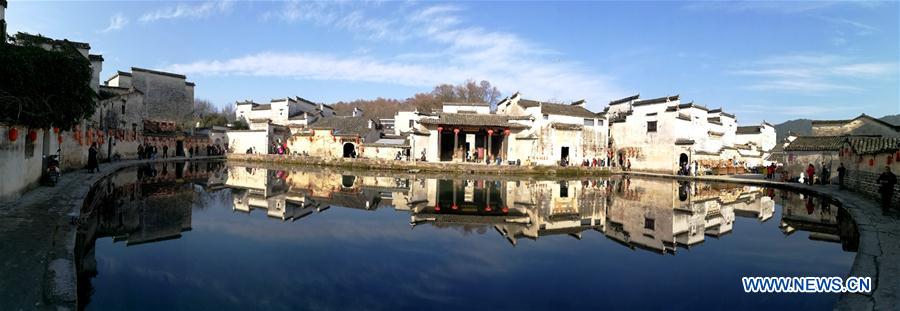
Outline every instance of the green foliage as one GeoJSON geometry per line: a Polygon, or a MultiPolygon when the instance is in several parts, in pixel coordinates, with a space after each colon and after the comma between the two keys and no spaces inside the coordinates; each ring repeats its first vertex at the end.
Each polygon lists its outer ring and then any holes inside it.
{"type": "Polygon", "coordinates": [[[249,124],[243,119],[238,119],[232,123],[232,125],[231,129],[238,130],[248,130],[249,128],[249,124]]]}
{"type": "Polygon", "coordinates": [[[92,74],[90,62],[74,49],[70,47],[57,51],[48,51],[36,46],[18,46],[7,44],[0,44],[0,122],[23,125],[34,128],[44,128],[57,127],[65,129],[71,128],[82,120],[91,116],[95,112],[97,94],[89,87],[92,74]]]}
{"type": "Polygon", "coordinates": [[[211,113],[199,118],[199,122],[201,125],[201,127],[225,126],[229,123],[225,115],[220,113],[211,113]]]}

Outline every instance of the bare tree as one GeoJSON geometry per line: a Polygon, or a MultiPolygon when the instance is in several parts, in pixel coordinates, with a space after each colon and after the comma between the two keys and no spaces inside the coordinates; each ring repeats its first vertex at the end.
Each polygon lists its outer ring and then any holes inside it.
{"type": "Polygon", "coordinates": [[[235,105],[232,101],[221,108],[220,112],[222,113],[229,122],[231,122],[235,121],[235,109],[236,111],[235,105]]]}

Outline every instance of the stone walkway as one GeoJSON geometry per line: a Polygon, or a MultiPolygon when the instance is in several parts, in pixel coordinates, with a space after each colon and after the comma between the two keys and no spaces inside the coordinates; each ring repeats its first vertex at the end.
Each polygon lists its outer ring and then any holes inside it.
{"type": "MultiPolygon", "coordinates": [[[[70,223],[70,218],[79,212],[85,197],[93,185],[102,178],[123,168],[150,162],[179,161],[188,160],[184,158],[169,158],[153,160],[131,160],[101,165],[99,173],[89,173],[84,169],[63,174],[55,187],[39,187],[27,192],[16,200],[8,200],[0,202],[0,273],[0,310],[29,310],[74,309],[76,305],[76,280],[74,259],[75,233],[76,226],[70,223]]],[[[221,157],[196,157],[190,160],[212,159],[221,157]]]]}
{"type": "Polygon", "coordinates": [[[872,276],[873,292],[869,294],[843,294],[835,307],[838,310],[900,310],[900,212],[896,209],[884,214],[878,202],[855,192],[840,189],[835,185],[808,185],[796,183],[788,183],[766,180],[759,175],[723,176],[675,176],[663,174],[635,172],[628,172],[632,175],[662,177],[689,180],[714,181],[750,184],[769,186],[815,194],[833,199],[850,213],[858,227],[860,242],[856,257],[847,276],[872,276]]]}

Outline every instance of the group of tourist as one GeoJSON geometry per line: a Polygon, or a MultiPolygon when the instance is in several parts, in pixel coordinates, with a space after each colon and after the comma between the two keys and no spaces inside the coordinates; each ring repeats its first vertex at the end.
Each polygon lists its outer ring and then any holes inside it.
{"type": "MultiPolygon", "coordinates": [[[[874,182],[878,185],[878,189],[881,199],[882,208],[886,212],[891,208],[895,191],[895,186],[897,183],[896,175],[891,171],[890,166],[886,165],[883,171],[874,182]]],[[[826,162],[822,162],[821,166],[817,169],[811,162],[802,173],[798,181],[810,185],[818,184],[821,185],[826,185],[830,183],[831,171],[826,162]]],[[[839,189],[845,189],[845,181],[847,174],[847,170],[843,163],[840,163],[838,169],[838,183],[839,189]]]]}
{"type": "MultiPolygon", "coordinates": [[[[805,171],[805,176],[801,176],[804,180],[805,183],[810,185],[817,184],[825,185],[830,183],[831,174],[831,170],[829,166],[824,162],[822,162],[818,169],[811,163],[809,163],[805,171]]],[[[840,166],[843,166],[842,162],[840,166]]]]}
{"type": "Polygon", "coordinates": [[[584,159],[582,162],[582,166],[585,167],[605,167],[606,165],[606,160],[602,159],[592,158],[594,159],[584,159]]]}
{"type": "MultiPolygon", "coordinates": [[[[138,159],[153,159],[157,158],[158,151],[161,150],[157,146],[149,143],[145,143],[139,145],[137,149],[138,159]]],[[[163,158],[168,157],[168,146],[164,144],[161,148],[163,153],[163,158]]]]}
{"type": "MultiPolygon", "coordinates": [[[[159,151],[162,150],[161,157],[164,158],[169,158],[169,146],[164,144],[160,147],[154,144],[145,143],[138,146],[137,151],[139,159],[155,159],[159,157],[159,151]]],[[[210,156],[221,155],[225,155],[226,149],[220,145],[208,145],[206,147],[206,155],[210,156]]],[[[189,157],[200,156],[202,155],[200,146],[191,146],[186,149],[189,157]]]]}
{"type": "Polygon", "coordinates": [[[699,176],[701,171],[700,163],[696,160],[692,162],[684,162],[680,163],[678,172],[677,173],[678,175],[687,176],[699,176]]]}

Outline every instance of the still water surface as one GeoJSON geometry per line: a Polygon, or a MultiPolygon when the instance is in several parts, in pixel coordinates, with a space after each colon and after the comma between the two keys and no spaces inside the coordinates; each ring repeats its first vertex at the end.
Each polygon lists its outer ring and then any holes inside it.
{"type": "Polygon", "coordinates": [[[684,309],[830,309],[839,296],[832,294],[743,294],[741,276],[847,276],[858,243],[855,226],[843,210],[817,198],[786,191],[734,184],[687,183],[672,180],[616,177],[586,180],[538,180],[442,179],[380,173],[346,173],[313,169],[279,170],[233,166],[212,162],[162,164],[125,170],[103,181],[88,198],[79,227],[78,241],[79,301],[82,308],[96,310],[225,309],[229,310],[350,309],[684,309]]]}

